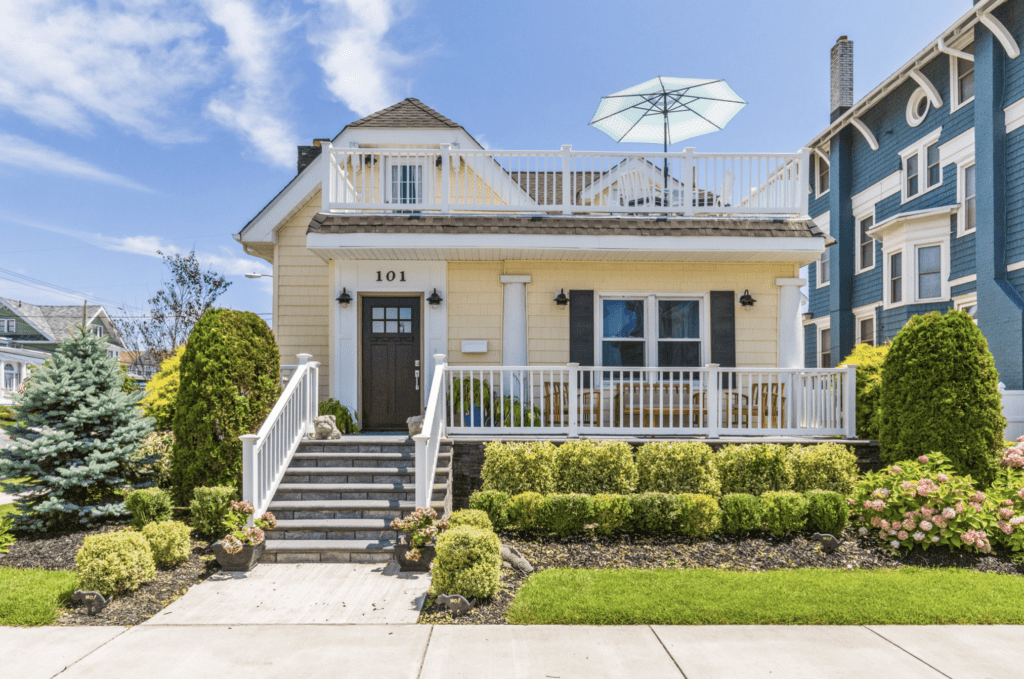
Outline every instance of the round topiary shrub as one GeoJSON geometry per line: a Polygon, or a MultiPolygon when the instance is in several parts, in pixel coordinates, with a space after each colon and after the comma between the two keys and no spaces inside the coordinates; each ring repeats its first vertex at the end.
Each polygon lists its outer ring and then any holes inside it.
{"type": "Polygon", "coordinates": [[[849,515],[849,506],[845,496],[835,492],[820,490],[812,490],[806,494],[808,502],[807,511],[807,529],[813,531],[838,537],[847,526],[849,515]]]}
{"type": "Polygon", "coordinates": [[[882,461],[888,464],[917,458],[935,451],[946,454],[958,474],[969,475],[979,484],[988,485],[994,478],[1006,424],[998,390],[998,374],[985,337],[965,312],[951,311],[942,316],[936,312],[911,318],[895,337],[883,365],[881,392],[880,440],[882,461]]]}
{"type": "Polygon", "coordinates": [[[186,561],[191,553],[190,533],[191,529],[184,523],[177,521],[150,522],[143,527],[142,532],[150,546],[156,566],[164,567],[176,565],[186,561]]]}
{"type": "Polygon", "coordinates": [[[811,446],[794,445],[790,450],[794,481],[793,489],[799,492],[814,490],[828,490],[847,495],[853,492],[858,476],[857,457],[848,447],[837,443],[824,442],[811,446]]]}
{"type": "Polygon", "coordinates": [[[211,309],[205,313],[193,329],[181,360],[179,389],[174,417],[175,440],[171,471],[172,484],[177,502],[182,505],[189,503],[194,488],[201,486],[228,485],[240,489],[242,464],[240,435],[257,432],[279,396],[279,357],[277,344],[267,324],[256,314],[225,309],[211,309]]]}
{"type": "Polygon", "coordinates": [[[126,495],[124,502],[125,506],[132,516],[132,526],[136,529],[141,529],[149,523],[170,520],[172,513],[171,497],[167,491],[153,487],[132,491],[126,495]]]}
{"type": "Polygon", "coordinates": [[[87,536],[76,556],[76,566],[82,590],[97,591],[106,596],[122,592],[133,591],[156,574],[154,558],[149,543],[142,533],[129,530],[87,536]]]}
{"type": "Polygon", "coordinates": [[[459,594],[467,598],[489,599],[499,590],[501,570],[500,541],[495,532],[469,526],[459,526],[448,530],[440,535],[436,542],[436,554],[431,571],[433,588],[436,592],[451,595],[459,594]]]}
{"type": "Polygon", "coordinates": [[[665,441],[647,443],[637,449],[636,454],[638,473],[637,492],[693,493],[716,496],[720,494],[721,488],[719,473],[714,463],[714,451],[705,443],[698,441],[665,441]]]}
{"type": "Polygon", "coordinates": [[[801,531],[806,527],[809,501],[804,495],[793,491],[769,491],[760,497],[762,509],[762,520],[765,529],[777,536],[786,535],[793,532],[801,531]]]}
{"type": "Polygon", "coordinates": [[[634,458],[632,446],[622,441],[595,441],[583,439],[566,442],[557,447],[555,458],[555,492],[567,494],[574,493],[594,494],[601,493],[612,493],[625,494],[633,491],[637,482],[637,468],[634,458]]]}
{"type": "Polygon", "coordinates": [[[478,509],[463,509],[452,513],[449,519],[449,524],[450,528],[461,526],[470,526],[489,530],[493,530],[493,525],[486,512],[478,509]]]}
{"type": "Polygon", "coordinates": [[[856,365],[856,424],[857,436],[862,439],[877,440],[879,436],[880,395],[882,376],[882,367],[889,348],[888,344],[873,346],[866,344],[857,344],[851,353],[839,366],[856,365]]]}

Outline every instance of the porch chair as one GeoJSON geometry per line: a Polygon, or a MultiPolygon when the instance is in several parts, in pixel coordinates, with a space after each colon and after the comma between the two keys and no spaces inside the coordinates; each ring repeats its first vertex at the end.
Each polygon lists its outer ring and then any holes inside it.
{"type": "Polygon", "coordinates": [[[786,423],[786,412],[785,383],[775,382],[754,383],[751,388],[751,400],[752,406],[749,410],[750,415],[755,418],[760,418],[760,428],[780,428],[786,423]]]}
{"type": "Polygon", "coordinates": [[[634,207],[662,205],[655,182],[638,170],[632,169],[619,176],[619,204],[624,207],[634,207]]]}
{"type": "MultiPolygon", "coordinates": [[[[544,401],[543,418],[550,418],[552,426],[560,426],[567,425],[569,412],[568,398],[569,382],[555,382],[545,381],[544,386],[544,401]]],[[[601,416],[601,389],[580,388],[578,394],[578,414],[577,421],[580,426],[593,426],[595,420],[599,421],[601,416]]]]}

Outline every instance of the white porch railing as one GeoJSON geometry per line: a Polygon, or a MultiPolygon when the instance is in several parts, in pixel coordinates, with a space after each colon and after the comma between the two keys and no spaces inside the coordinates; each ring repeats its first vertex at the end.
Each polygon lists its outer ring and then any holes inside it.
{"type": "Polygon", "coordinates": [[[311,354],[298,354],[299,364],[291,373],[284,389],[276,404],[257,433],[240,436],[243,446],[242,499],[253,504],[257,518],[266,511],[299,444],[311,429],[318,406],[318,362],[310,361],[311,354]]]}
{"type": "Polygon", "coordinates": [[[728,215],[807,216],[809,149],[787,154],[729,154],[697,153],[690,147],[679,153],[602,153],[573,151],[569,145],[558,151],[508,151],[452,149],[447,143],[436,149],[336,149],[325,143],[322,153],[327,156],[323,212],[400,212],[477,213],[481,212],[587,214],[728,215]]]}
{"type": "Polygon", "coordinates": [[[856,437],[856,366],[832,369],[727,368],[710,365],[701,368],[593,368],[570,364],[566,366],[486,367],[444,366],[444,424],[450,434],[505,435],[515,434],[581,436],[620,435],[733,436],[795,435],[856,437]]]}
{"type": "Polygon", "coordinates": [[[446,435],[444,411],[445,377],[444,364],[445,354],[434,354],[435,369],[426,405],[421,433],[414,436],[415,446],[415,499],[416,507],[430,508],[433,494],[433,488],[436,475],[438,456],[441,441],[446,435]]]}

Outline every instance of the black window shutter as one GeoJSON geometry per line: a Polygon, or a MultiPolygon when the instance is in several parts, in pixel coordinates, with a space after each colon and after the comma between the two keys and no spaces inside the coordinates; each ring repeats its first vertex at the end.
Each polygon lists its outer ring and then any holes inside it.
{"type": "Polygon", "coordinates": [[[570,362],[578,363],[582,366],[594,366],[594,290],[569,290],[570,338],[570,362]]]}
{"type": "Polygon", "coordinates": [[[736,352],[735,305],[736,293],[732,291],[711,291],[710,296],[710,320],[711,362],[723,367],[736,367],[736,352]]]}

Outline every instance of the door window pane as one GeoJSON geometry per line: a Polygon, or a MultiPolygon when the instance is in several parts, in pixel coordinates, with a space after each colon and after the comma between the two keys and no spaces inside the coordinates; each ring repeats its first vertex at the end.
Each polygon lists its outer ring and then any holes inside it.
{"type": "Polygon", "coordinates": [[[403,333],[412,333],[412,322],[407,320],[400,320],[398,323],[398,332],[403,333]]]}
{"type": "Polygon", "coordinates": [[[700,335],[699,310],[699,303],[695,300],[685,300],[665,301],[659,300],[658,304],[659,310],[659,338],[664,339],[672,338],[679,339],[699,339],[700,335]]]}
{"type": "Polygon", "coordinates": [[[380,307],[376,307],[372,309],[372,319],[379,320],[384,320],[384,309],[380,307]]]}
{"type": "Polygon", "coordinates": [[[936,298],[941,296],[941,252],[940,245],[918,248],[918,279],[919,289],[918,294],[920,299],[936,298]]]}
{"type": "Polygon", "coordinates": [[[412,309],[407,307],[403,307],[399,309],[399,319],[412,319],[412,309]]]}
{"type": "Polygon", "coordinates": [[[603,305],[604,320],[603,325],[603,338],[644,338],[644,300],[604,300],[603,305]]]}
{"type": "Polygon", "coordinates": [[[384,321],[372,321],[372,333],[384,333],[384,321]]]}

